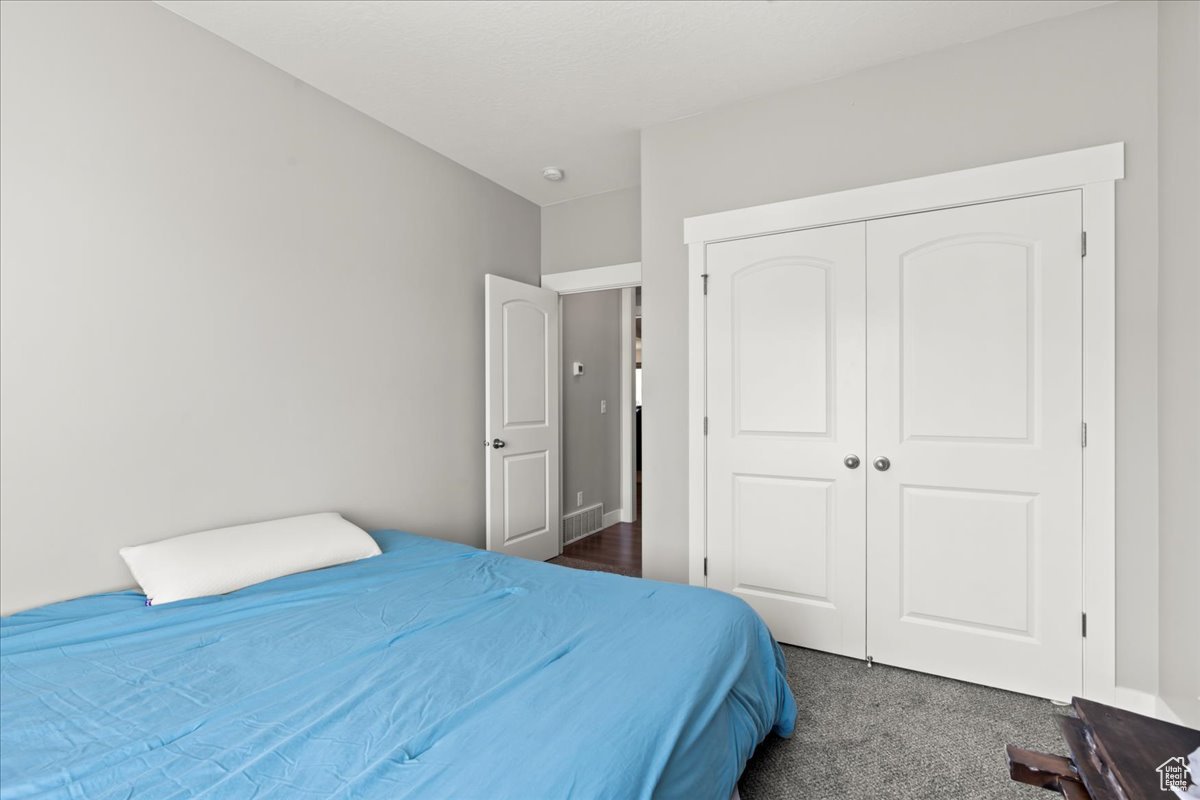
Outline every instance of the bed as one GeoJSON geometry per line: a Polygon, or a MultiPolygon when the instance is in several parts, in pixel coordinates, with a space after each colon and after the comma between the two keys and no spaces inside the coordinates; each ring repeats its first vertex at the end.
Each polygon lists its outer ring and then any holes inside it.
{"type": "Polygon", "coordinates": [[[429,798],[538,800],[542,798],[729,798],[748,758],[766,734],[791,735],[797,710],[785,680],[782,653],[757,615],[739,599],[714,591],[531,562],[402,532],[375,532],[382,556],[261,583],[229,594],[149,607],[137,591],[93,595],[0,619],[0,798],[429,798]]]}

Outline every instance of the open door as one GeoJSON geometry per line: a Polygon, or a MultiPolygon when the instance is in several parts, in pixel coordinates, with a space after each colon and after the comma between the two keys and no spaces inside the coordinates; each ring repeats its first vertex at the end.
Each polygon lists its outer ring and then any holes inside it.
{"type": "Polygon", "coordinates": [[[560,472],[559,327],[557,293],[490,274],[485,276],[485,365],[486,531],[487,550],[543,561],[561,554],[560,472]]]}

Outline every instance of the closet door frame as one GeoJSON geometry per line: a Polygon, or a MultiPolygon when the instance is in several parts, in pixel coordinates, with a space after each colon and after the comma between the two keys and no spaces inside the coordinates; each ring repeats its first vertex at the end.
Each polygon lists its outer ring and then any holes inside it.
{"type": "Polygon", "coordinates": [[[1115,668],[1115,181],[1124,178],[1124,142],[1117,143],[689,218],[684,221],[684,239],[689,251],[689,478],[689,583],[706,586],[707,537],[706,362],[705,281],[707,245],[717,242],[970,205],[1074,189],[1082,190],[1083,252],[1083,421],[1086,438],[1083,449],[1083,605],[1087,629],[1083,644],[1083,697],[1107,703],[1118,701],[1115,668]]]}

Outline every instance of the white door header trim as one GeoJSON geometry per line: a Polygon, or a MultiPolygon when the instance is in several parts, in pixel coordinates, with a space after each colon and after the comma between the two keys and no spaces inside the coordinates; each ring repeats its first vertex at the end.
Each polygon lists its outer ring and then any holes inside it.
{"type": "Polygon", "coordinates": [[[686,243],[708,242],[824,225],[870,219],[1060,190],[1124,178],[1124,142],[1110,144],[911,179],[693,217],[684,220],[684,239],[686,243]]]}
{"type": "Polygon", "coordinates": [[[566,294],[640,286],[642,278],[641,262],[626,263],[543,275],[541,281],[542,287],[562,294],[566,294]]]}

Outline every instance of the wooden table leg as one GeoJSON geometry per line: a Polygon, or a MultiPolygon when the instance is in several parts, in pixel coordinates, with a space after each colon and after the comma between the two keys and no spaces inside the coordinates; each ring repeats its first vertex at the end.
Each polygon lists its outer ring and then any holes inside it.
{"type": "Polygon", "coordinates": [[[1008,760],[1010,777],[1015,781],[1058,792],[1071,800],[1089,800],[1089,795],[1082,783],[1071,761],[1064,757],[1032,751],[1009,744],[1006,749],[1008,760]]]}

